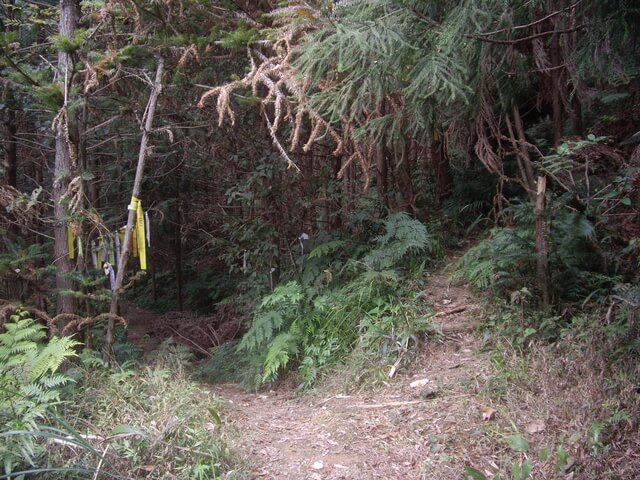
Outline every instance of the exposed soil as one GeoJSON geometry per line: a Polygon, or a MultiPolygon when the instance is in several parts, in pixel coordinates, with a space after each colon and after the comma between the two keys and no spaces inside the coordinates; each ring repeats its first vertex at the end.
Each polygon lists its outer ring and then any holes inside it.
{"type": "MultiPolygon", "coordinates": [[[[442,336],[428,338],[410,364],[385,381],[354,388],[346,379],[333,378],[321,388],[299,395],[285,382],[274,391],[249,393],[232,384],[213,385],[211,391],[226,401],[229,421],[235,433],[230,440],[232,450],[254,479],[430,479],[434,480],[461,478],[465,466],[483,464],[490,473],[493,458],[498,459],[494,442],[487,434],[492,408],[483,392],[492,372],[487,355],[479,351],[480,342],[474,331],[481,309],[465,285],[453,284],[446,273],[437,273],[429,279],[426,294],[436,313],[434,318],[442,327],[442,336]],[[412,382],[421,380],[423,385],[411,386],[412,382]]],[[[146,312],[138,312],[133,307],[127,312],[130,323],[130,338],[150,349],[157,343],[150,326],[156,321],[146,312]]]]}
{"type": "Polygon", "coordinates": [[[335,379],[330,386],[302,395],[295,395],[290,388],[282,386],[275,391],[254,394],[245,392],[233,385],[217,385],[211,389],[227,401],[230,420],[240,434],[232,448],[251,467],[251,478],[280,479],[447,479],[460,478],[466,464],[481,456],[486,459],[492,446],[485,439],[483,412],[486,407],[479,394],[490,371],[488,360],[478,351],[479,343],[472,331],[479,310],[465,286],[451,284],[446,274],[437,274],[428,283],[428,294],[444,332],[442,340],[427,340],[409,370],[400,372],[384,384],[352,392],[345,388],[345,383],[335,379]],[[424,385],[412,388],[411,382],[425,380],[424,385]]]}

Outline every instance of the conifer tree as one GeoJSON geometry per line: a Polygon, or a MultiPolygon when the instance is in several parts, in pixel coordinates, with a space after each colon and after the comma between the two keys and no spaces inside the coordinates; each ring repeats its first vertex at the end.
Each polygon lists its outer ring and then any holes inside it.
{"type": "Polygon", "coordinates": [[[56,265],[56,286],[58,290],[58,313],[73,313],[76,307],[74,297],[70,296],[64,292],[72,289],[73,285],[68,275],[72,270],[68,249],[67,232],[67,222],[69,218],[68,199],[65,199],[70,179],[76,167],[76,157],[75,148],[69,132],[71,92],[74,78],[73,41],[76,30],[79,6],[78,0],[60,0],[59,34],[60,42],[57,68],[58,84],[63,95],[63,103],[54,120],[53,125],[55,136],[55,161],[53,185],[54,219],[55,224],[54,229],[55,242],[54,247],[54,265],[56,265]]]}

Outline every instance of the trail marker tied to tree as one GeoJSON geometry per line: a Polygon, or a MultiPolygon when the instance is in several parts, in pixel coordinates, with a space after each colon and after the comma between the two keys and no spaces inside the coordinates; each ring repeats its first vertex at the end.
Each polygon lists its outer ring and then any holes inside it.
{"type": "MultiPolygon", "coordinates": [[[[116,279],[110,309],[111,314],[117,314],[119,297],[123,282],[125,268],[129,255],[129,251],[132,239],[134,225],[136,225],[136,232],[138,236],[138,248],[143,250],[139,252],[142,270],[146,269],[146,260],[143,252],[145,248],[144,217],[142,213],[142,205],[139,198],[143,179],[145,159],[149,138],[152,132],[153,120],[158,98],[162,90],[161,80],[164,67],[164,59],[159,57],[153,88],[147,106],[141,127],[142,135],[132,193],[131,201],[129,205],[128,219],[125,229],[125,234],[118,266],[116,279]]],[[[115,322],[110,319],[108,323],[103,354],[105,361],[113,364],[113,344],[115,336],[115,322]]]]}

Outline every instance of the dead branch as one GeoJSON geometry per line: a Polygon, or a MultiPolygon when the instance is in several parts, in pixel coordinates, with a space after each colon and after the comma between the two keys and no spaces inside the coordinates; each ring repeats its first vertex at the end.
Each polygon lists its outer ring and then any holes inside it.
{"type": "Polygon", "coordinates": [[[491,36],[500,33],[516,30],[524,29],[532,27],[558,15],[574,8],[584,0],[578,0],[578,1],[569,6],[565,8],[551,13],[539,19],[528,24],[511,27],[507,27],[497,30],[491,32],[481,33],[477,35],[481,36],[491,36]]]}

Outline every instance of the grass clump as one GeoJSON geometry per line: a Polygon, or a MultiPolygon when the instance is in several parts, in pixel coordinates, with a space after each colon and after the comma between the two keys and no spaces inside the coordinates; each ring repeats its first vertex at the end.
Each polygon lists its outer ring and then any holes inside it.
{"type": "MultiPolygon", "coordinates": [[[[93,438],[104,452],[104,469],[113,472],[126,472],[125,478],[184,479],[229,479],[242,478],[232,462],[230,452],[223,441],[226,433],[221,404],[215,396],[190,379],[186,368],[190,359],[187,350],[170,342],[165,342],[151,365],[115,371],[92,367],[85,375],[81,392],[65,414],[76,430],[87,438],[93,438]]],[[[68,452],[58,452],[69,463],[82,463],[81,459],[70,457],[68,452]]]]}

